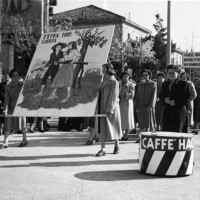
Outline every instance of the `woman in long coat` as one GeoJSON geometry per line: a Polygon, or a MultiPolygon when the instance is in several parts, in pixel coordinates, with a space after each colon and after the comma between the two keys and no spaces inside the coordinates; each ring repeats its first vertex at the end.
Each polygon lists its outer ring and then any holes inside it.
{"type": "Polygon", "coordinates": [[[21,90],[23,84],[20,80],[20,74],[14,69],[10,71],[9,76],[11,78],[11,82],[5,87],[5,93],[4,112],[5,117],[4,128],[4,142],[1,147],[2,148],[7,148],[8,146],[8,138],[10,134],[12,131],[17,132],[19,129],[20,131],[20,126],[21,124],[21,129],[23,136],[22,142],[20,143],[19,147],[23,147],[27,145],[28,144],[26,134],[26,118],[24,117],[12,117],[10,116],[6,117],[7,113],[8,115],[12,115],[16,104],[18,99],[19,94],[21,90]]]}
{"type": "Polygon", "coordinates": [[[152,75],[151,71],[149,70],[144,70],[142,71],[142,75],[144,78],[144,82],[138,84],[135,103],[136,103],[136,107],[138,110],[138,125],[140,129],[140,133],[142,131],[145,131],[154,130],[155,126],[155,105],[157,97],[157,87],[156,82],[155,82],[150,79],[152,75]]]}
{"type": "Polygon", "coordinates": [[[121,122],[120,110],[119,105],[119,84],[117,80],[116,80],[114,76],[115,72],[114,68],[112,64],[108,63],[103,65],[103,71],[102,71],[104,75],[103,80],[100,87],[98,103],[98,113],[106,115],[105,117],[100,117],[100,127],[99,125],[100,130],[99,131],[101,139],[101,149],[96,155],[97,157],[104,156],[106,155],[105,146],[106,140],[113,140],[115,141],[115,145],[113,153],[115,154],[119,153],[119,139],[120,139],[122,135],[121,122]]]}
{"type": "Polygon", "coordinates": [[[131,130],[135,127],[134,120],[134,113],[133,102],[133,98],[135,94],[135,84],[130,81],[129,80],[129,74],[126,72],[122,72],[120,78],[121,76],[122,81],[120,81],[119,85],[120,103],[121,122],[122,126],[122,130],[125,130],[125,133],[123,133],[123,137],[120,139],[124,140],[128,140],[128,136],[129,130],[131,130]]]}

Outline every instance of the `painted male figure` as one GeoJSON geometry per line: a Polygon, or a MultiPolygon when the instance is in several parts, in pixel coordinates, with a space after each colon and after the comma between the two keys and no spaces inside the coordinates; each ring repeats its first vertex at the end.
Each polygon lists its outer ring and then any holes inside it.
{"type": "Polygon", "coordinates": [[[52,47],[52,49],[53,51],[50,56],[50,59],[46,65],[47,68],[48,66],[48,68],[43,78],[42,77],[41,86],[41,91],[36,95],[34,96],[38,96],[42,95],[43,91],[44,88],[46,83],[47,83],[48,78],[51,77],[51,82],[52,84],[53,80],[55,77],[59,69],[59,62],[63,57],[63,51],[61,51],[61,49],[66,47],[68,45],[64,43],[58,43],[56,44],[52,47]]]}
{"type": "Polygon", "coordinates": [[[162,121],[162,131],[179,132],[187,133],[188,131],[188,105],[190,98],[189,86],[187,82],[183,81],[178,78],[178,72],[176,66],[172,65],[168,65],[167,70],[168,80],[163,83],[162,86],[160,97],[164,104],[163,118],[162,121]]]}

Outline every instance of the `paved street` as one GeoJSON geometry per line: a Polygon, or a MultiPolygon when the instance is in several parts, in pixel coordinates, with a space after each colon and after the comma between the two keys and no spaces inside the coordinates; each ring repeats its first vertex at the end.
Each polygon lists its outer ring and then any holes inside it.
{"type": "MultiPolygon", "coordinates": [[[[50,132],[42,133],[28,133],[29,143],[27,147],[21,148],[17,147],[21,139],[21,135],[12,135],[10,138],[10,144],[9,148],[0,150],[0,200],[53,200],[57,199],[84,200],[123,200],[169,200],[174,199],[179,200],[199,200],[200,196],[200,135],[194,135],[195,151],[195,163],[192,175],[184,177],[158,177],[138,173],[138,145],[133,138],[135,136],[130,134],[130,140],[121,142],[120,149],[120,154],[116,155],[112,154],[114,146],[110,141],[107,146],[107,156],[98,158],[93,156],[100,148],[99,142],[87,147],[85,143],[88,135],[88,131],[78,132],[58,132],[52,129],[50,132]]],[[[0,142],[3,142],[3,136],[0,136],[0,142]]]]}

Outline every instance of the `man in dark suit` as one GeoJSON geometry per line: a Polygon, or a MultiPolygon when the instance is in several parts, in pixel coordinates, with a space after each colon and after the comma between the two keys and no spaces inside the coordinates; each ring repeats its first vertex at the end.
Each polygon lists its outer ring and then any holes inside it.
{"type": "Polygon", "coordinates": [[[163,118],[162,121],[162,131],[179,132],[187,133],[188,131],[188,104],[190,97],[189,86],[187,82],[183,81],[178,78],[178,69],[173,65],[169,65],[168,64],[167,69],[168,80],[163,83],[162,86],[160,97],[164,104],[163,118]]]}

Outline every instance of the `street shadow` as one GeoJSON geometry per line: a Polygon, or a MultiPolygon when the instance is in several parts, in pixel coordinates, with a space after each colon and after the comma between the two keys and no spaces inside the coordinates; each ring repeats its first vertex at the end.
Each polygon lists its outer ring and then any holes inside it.
{"type": "Polygon", "coordinates": [[[118,181],[135,180],[154,179],[163,178],[161,177],[151,176],[144,174],[139,173],[139,171],[137,170],[113,170],[111,171],[95,171],[83,172],[75,174],[74,176],[79,179],[91,181],[118,181]]]}
{"type": "Polygon", "coordinates": [[[130,160],[104,160],[86,161],[82,161],[64,162],[46,162],[34,163],[19,165],[8,165],[0,166],[2,168],[8,168],[25,167],[72,167],[81,166],[98,165],[110,165],[127,164],[131,164],[138,163],[138,159],[132,159],[130,160]]]}
{"type": "Polygon", "coordinates": [[[61,155],[52,155],[36,156],[20,156],[10,157],[4,156],[0,156],[0,161],[14,161],[19,160],[17,161],[24,160],[35,160],[48,159],[52,159],[56,158],[54,159],[65,158],[72,158],[87,157],[91,156],[91,154],[65,154],[61,155]]]}
{"type": "MultiPolygon", "coordinates": [[[[79,139],[75,138],[51,138],[47,139],[43,139],[41,140],[39,139],[28,141],[28,145],[24,148],[43,147],[78,147],[85,146],[85,143],[86,139],[82,139],[82,141],[79,137],[79,139]]],[[[9,148],[18,148],[18,146],[21,141],[16,141],[16,143],[12,141],[12,144],[10,141],[9,146],[9,148]]]]}
{"type": "MultiPolygon", "coordinates": [[[[78,134],[74,133],[64,134],[62,132],[61,136],[59,133],[58,135],[52,134],[47,134],[43,133],[43,134],[36,135],[32,135],[27,137],[28,141],[28,146],[27,144],[26,148],[33,147],[72,147],[85,146],[85,142],[87,141],[88,134],[78,134]]],[[[9,148],[12,147],[17,147],[21,141],[13,140],[11,139],[10,143],[9,144],[9,148]]],[[[22,135],[16,135],[13,137],[22,139],[22,135]]]]}
{"type": "MultiPolygon", "coordinates": [[[[26,147],[26,148],[35,147],[81,147],[86,146],[85,143],[87,140],[89,133],[71,132],[65,133],[61,132],[63,133],[54,134],[50,133],[43,133],[35,135],[34,134],[28,135],[27,140],[28,138],[28,144],[26,147]]],[[[11,140],[9,144],[9,147],[17,147],[21,141],[18,141],[14,139],[15,140],[11,140]]],[[[123,142],[120,142],[121,145],[133,143],[134,145],[134,141],[127,141],[123,142]]],[[[17,134],[13,137],[22,139],[22,135],[17,134]]],[[[114,141],[107,141],[107,145],[113,145],[114,141]]],[[[101,143],[99,142],[96,143],[96,142],[92,144],[94,145],[98,145],[101,143]]]]}

